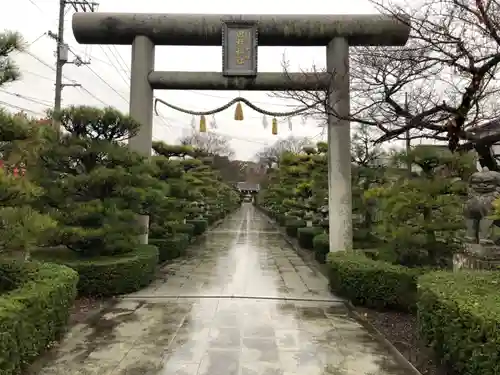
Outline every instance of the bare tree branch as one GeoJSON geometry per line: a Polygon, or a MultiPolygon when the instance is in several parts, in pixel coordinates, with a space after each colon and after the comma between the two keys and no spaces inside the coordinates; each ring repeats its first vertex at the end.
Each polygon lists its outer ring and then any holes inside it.
{"type": "Polygon", "coordinates": [[[285,139],[280,139],[270,146],[268,146],[263,149],[256,154],[256,157],[259,163],[267,168],[271,168],[275,164],[279,164],[280,157],[283,153],[287,151],[295,153],[301,152],[304,147],[311,144],[311,140],[306,137],[295,137],[291,136],[285,139]]]}
{"type": "Polygon", "coordinates": [[[192,128],[190,134],[181,138],[180,143],[184,145],[190,145],[207,153],[212,155],[225,156],[229,158],[234,157],[235,153],[230,144],[230,140],[228,137],[209,131],[210,132],[201,133],[197,132],[195,128],[192,128]]]}
{"type": "MultiPolygon", "coordinates": [[[[384,142],[404,137],[407,130],[411,130],[411,138],[430,138],[448,142],[452,151],[457,150],[461,141],[476,143],[481,141],[474,132],[475,126],[500,117],[500,108],[497,104],[499,87],[494,78],[500,66],[500,0],[442,0],[408,1],[403,5],[396,5],[387,0],[372,0],[381,11],[400,18],[403,23],[407,20],[399,15],[404,14],[411,22],[411,36],[406,46],[394,48],[366,47],[352,48],[350,58],[351,112],[348,118],[342,118],[335,110],[335,103],[327,103],[330,92],[287,92],[274,95],[294,100],[304,106],[315,106],[308,114],[325,118],[331,116],[378,128],[383,133],[377,142],[384,142]],[[405,93],[409,99],[409,106],[405,108],[405,93]]],[[[329,72],[334,82],[335,72],[329,72]]],[[[285,61],[283,70],[287,71],[288,66],[285,61]]],[[[313,67],[313,71],[320,71],[313,67]]]]}

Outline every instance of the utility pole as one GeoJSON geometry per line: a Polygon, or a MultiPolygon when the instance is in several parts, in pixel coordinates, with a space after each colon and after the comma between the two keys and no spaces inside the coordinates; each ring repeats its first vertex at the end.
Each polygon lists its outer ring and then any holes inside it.
{"type": "MultiPolygon", "coordinates": [[[[66,84],[62,82],[63,76],[63,68],[65,64],[72,63],[78,66],[86,64],[90,64],[90,61],[85,62],[77,55],[75,60],[71,62],[68,61],[69,47],[64,41],[64,21],[66,5],[72,5],[75,11],[78,12],[79,10],[92,12],[96,10],[98,4],[94,2],[82,1],[60,0],[59,3],[59,9],[58,30],[56,34],[49,30],[47,35],[56,41],[56,68],[55,87],[54,112],[59,112],[61,108],[62,96],[62,89],[67,86],[78,87],[82,84],[74,83],[70,83],[66,84]]],[[[53,125],[56,130],[59,130],[60,124],[58,121],[54,120],[53,125]]]]}
{"type": "MultiPolygon", "coordinates": [[[[407,126],[405,134],[407,162],[407,168],[409,176],[411,177],[412,171],[412,164],[409,158],[409,156],[411,149],[410,131],[409,126],[411,119],[407,117],[406,116],[405,122],[406,126],[407,126]]],[[[409,110],[408,97],[408,93],[405,93],[405,110],[408,114],[409,110]]]]}
{"type": "MultiPolygon", "coordinates": [[[[56,67],[55,90],[54,108],[54,112],[59,112],[61,108],[62,84],[62,78],[63,64],[67,61],[68,57],[68,51],[67,47],[64,43],[64,23],[65,7],[66,3],[65,0],[60,0],[59,5],[58,31],[55,36],[56,40],[56,67]]],[[[53,127],[59,130],[60,125],[58,121],[54,120],[53,127]]]]}

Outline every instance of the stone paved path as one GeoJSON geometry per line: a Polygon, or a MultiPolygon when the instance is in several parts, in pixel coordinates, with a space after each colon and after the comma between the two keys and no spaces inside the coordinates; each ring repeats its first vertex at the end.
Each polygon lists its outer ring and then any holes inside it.
{"type": "Polygon", "coordinates": [[[73,328],[62,343],[43,362],[38,375],[293,375],[402,375],[404,372],[378,342],[350,317],[343,303],[329,293],[326,279],[306,265],[267,220],[250,205],[246,205],[215,230],[211,231],[202,242],[191,249],[191,255],[164,268],[162,277],[146,289],[123,298],[97,316],[73,328]]]}

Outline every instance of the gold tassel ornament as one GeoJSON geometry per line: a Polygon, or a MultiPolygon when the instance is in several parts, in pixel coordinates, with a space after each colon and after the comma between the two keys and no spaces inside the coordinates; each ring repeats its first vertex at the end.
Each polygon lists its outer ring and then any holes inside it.
{"type": "Polygon", "coordinates": [[[234,119],[237,121],[243,121],[243,119],[244,119],[242,106],[240,102],[238,102],[236,107],[235,112],[234,119]]]}
{"type": "Polygon", "coordinates": [[[206,119],[204,115],[201,115],[200,119],[199,130],[200,133],[205,133],[206,131],[206,119]]]}
{"type": "Polygon", "coordinates": [[[277,135],[278,133],[278,122],[276,118],[273,118],[272,123],[272,133],[273,135],[277,135]]]}

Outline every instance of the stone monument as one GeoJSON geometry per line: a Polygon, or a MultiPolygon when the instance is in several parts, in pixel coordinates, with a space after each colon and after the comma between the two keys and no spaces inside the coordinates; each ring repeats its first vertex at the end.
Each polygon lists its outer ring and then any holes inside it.
{"type": "Polygon", "coordinates": [[[494,201],[500,198],[500,172],[493,171],[489,171],[487,167],[482,170],[477,172],[472,175],[469,181],[469,196],[464,208],[464,213],[466,228],[466,232],[463,247],[461,251],[455,254],[453,262],[455,270],[463,268],[474,269],[495,269],[500,267],[500,237],[495,235],[494,229],[500,225],[500,221],[492,217],[494,213],[494,201]]]}

